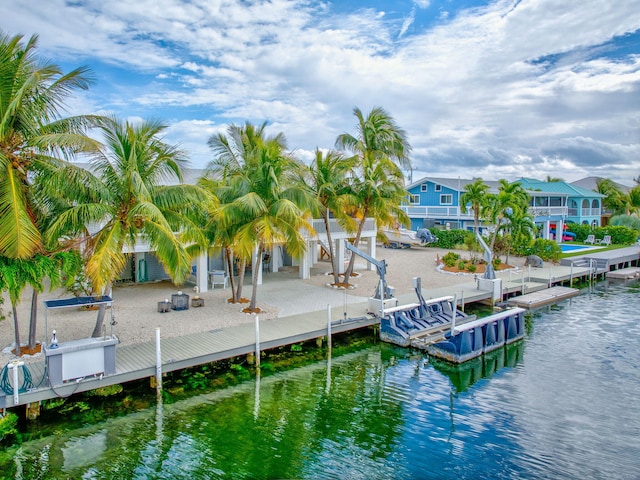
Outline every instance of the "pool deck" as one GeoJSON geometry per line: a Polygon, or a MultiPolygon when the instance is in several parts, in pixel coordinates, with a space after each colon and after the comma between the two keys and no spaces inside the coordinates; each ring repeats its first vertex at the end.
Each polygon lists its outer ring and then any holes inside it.
{"type": "MultiPolygon", "coordinates": [[[[102,376],[92,375],[52,387],[47,384],[44,358],[26,365],[36,387],[26,392],[20,392],[17,404],[11,394],[0,393],[0,409],[4,409],[69,395],[112,385],[154,376],[156,369],[156,347],[154,341],[116,346],[115,374],[102,376]]],[[[221,360],[254,353],[256,348],[256,330],[254,322],[236,326],[161,340],[161,371],[164,373],[221,360]]],[[[629,267],[632,262],[637,266],[640,259],[640,246],[589,254],[579,258],[572,256],[568,265],[558,265],[540,268],[530,268],[516,272],[498,272],[502,281],[502,296],[525,295],[594,274],[587,265],[597,263],[598,271],[603,275],[607,271],[629,267]]],[[[328,334],[328,310],[315,310],[262,322],[259,326],[259,342],[261,351],[324,337],[328,334]]],[[[484,301],[491,302],[492,293],[479,289],[475,278],[468,283],[422,291],[425,300],[444,296],[455,295],[458,303],[463,309],[465,304],[484,301]]],[[[379,324],[379,319],[373,315],[364,315],[351,319],[341,318],[338,308],[331,316],[331,331],[336,334],[379,324]]],[[[416,302],[415,293],[397,296],[400,305],[416,302]]],[[[360,305],[354,304],[355,310],[366,311],[367,301],[360,305]]]]}

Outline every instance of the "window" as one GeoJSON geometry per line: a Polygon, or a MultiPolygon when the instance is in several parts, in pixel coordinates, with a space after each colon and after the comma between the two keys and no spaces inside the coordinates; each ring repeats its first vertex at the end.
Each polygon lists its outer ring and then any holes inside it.
{"type": "Polygon", "coordinates": [[[427,184],[422,184],[421,187],[421,192],[427,192],[427,184]]]}
{"type": "Polygon", "coordinates": [[[409,197],[409,203],[413,205],[419,205],[420,203],[420,196],[416,194],[410,194],[409,197]]]}
{"type": "Polygon", "coordinates": [[[453,195],[451,194],[444,194],[440,195],[440,204],[445,205],[451,205],[453,202],[453,195]]]}
{"type": "Polygon", "coordinates": [[[435,186],[435,190],[436,192],[440,192],[442,190],[442,186],[438,184],[436,185],[435,186]]]}

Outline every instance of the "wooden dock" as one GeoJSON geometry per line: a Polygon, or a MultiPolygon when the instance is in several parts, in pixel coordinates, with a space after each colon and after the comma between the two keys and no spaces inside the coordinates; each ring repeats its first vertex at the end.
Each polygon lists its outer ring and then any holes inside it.
{"type": "Polygon", "coordinates": [[[559,286],[553,287],[527,294],[511,298],[508,300],[508,304],[513,306],[530,309],[533,309],[558,302],[562,300],[576,296],[579,294],[579,290],[574,288],[559,286]]]}
{"type": "Polygon", "coordinates": [[[617,279],[632,279],[640,277],[640,267],[630,267],[628,268],[624,268],[617,270],[610,271],[606,273],[606,278],[617,279]]]}
{"type": "MultiPolygon", "coordinates": [[[[25,364],[36,387],[26,392],[20,392],[18,402],[14,403],[13,395],[0,391],[0,409],[4,409],[77,393],[154,376],[156,372],[156,354],[155,343],[151,338],[149,342],[116,346],[116,373],[112,375],[83,378],[52,387],[48,385],[45,361],[36,361],[25,364]]],[[[250,323],[242,325],[161,340],[161,372],[169,372],[256,352],[255,324],[250,323]]],[[[591,275],[592,269],[577,265],[574,260],[573,264],[515,272],[501,273],[503,295],[526,293],[522,296],[509,299],[509,304],[529,308],[535,308],[560,301],[578,294],[578,290],[554,285],[591,275]]],[[[260,323],[260,349],[266,350],[327,336],[327,311],[313,311],[267,321],[260,323]]],[[[425,299],[455,295],[459,306],[474,302],[491,301],[492,293],[479,289],[475,280],[471,276],[468,283],[422,291],[425,299]]],[[[638,247],[628,247],[615,256],[615,250],[606,252],[606,263],[608,268],[631,267],[630,263],[639,264],[640,253],[638,247]]],[[[379,318],[371,315],[366,315],[349,321],[332,316],[332,333],[340,333],[379,324],[379,318]]],[[[415,293],[398,296],[400,305],[417,301],[415,293]]],[[[433,331],[433,339],[439,338],[445,331],[433,331]]],[[[19,384],[23,382],[23,372],[19,384]]]]}

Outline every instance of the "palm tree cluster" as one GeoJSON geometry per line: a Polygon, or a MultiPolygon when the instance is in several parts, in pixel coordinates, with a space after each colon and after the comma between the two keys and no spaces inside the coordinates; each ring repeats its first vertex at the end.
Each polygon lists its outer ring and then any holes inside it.
{"type": "Polygon", "coordinates": [[[474,229],[478,231],[481,220],[486,220],[492,227],[488,245],[493,252],[496,248],[496,241],[500,238],[507,239],[506,245],[523,246],[531,242],[535,234],[536,230],[532,215],[528,212],[528,194],[518,182],[510,183],[502,178],[499,182],[498,192],[494,194],[489,192],[489,186],[479,177],[465,186],[460,198],[461,210],[465,213],[470,207],[474,217],[474,229]]]}
{"type": "MultiPolygon", "coordinates": [[[[407,194],[401,169],[408,167],[410,147],[405,134],[383,108],[375,108],[366,116],[356,107],[356,134],[341,134],[335,142],[339,151],[318,151],[309,167],[289,153],[283,133],[268,136],[265,124],[230,125],[226,132],[209,138],[213,159],[197,185],[185,185],[182,177],[187,161],[186,153],[162,140],[166,125],[154,119],[134,123],[111,116],[91,115],[64,117],[64,103],[77,89],[88,89],[94,79],[86,66],[64,74],[59,67],[36,56],[37,35],[24,42],[21,36],[11,37],[0,32],[0,290],[9,292],[14,317],[16,345],[20,345],[16,306],[26,286],[42,292],[46,282],[52,289],[85,274],[96,297],[109,294],[111,285],[125,267],[128,250],[141,240],[146,242],[177,286],[186,280],[194,256],[216,248],[223,251],[230,273],[238,266],[237,285],[232,277],[233,302],[242,301],[242,281],[247,263],[252,259],[253,289],[249,309],[256,312],[257,278],[264,252],[275,245],[282,244],[293,257],[303,256],[306,246],[304,232],[314,233],[310,220],[315,214],[324,219],[330,240],[329,221],[333,217],[348,231],[354,233],[356,246],[366,218],[373,218],[382,226],[408,222],[400,207],[407,194]],[[89,162],[83,167],[70,161],[80,156],[89,162]],[[97,130],[101,142],[89,135],[97,130]]],[[[101,335],[104,306],[97,316],[93,336],[101,335]]],[[[29,338],[35,338],[35,301],[29,338]]],[[[353,259],[343,276],[347,284],[353,267],[353,259]]],[[[338,284],[339,266],[332,266],[338,284]]]]}

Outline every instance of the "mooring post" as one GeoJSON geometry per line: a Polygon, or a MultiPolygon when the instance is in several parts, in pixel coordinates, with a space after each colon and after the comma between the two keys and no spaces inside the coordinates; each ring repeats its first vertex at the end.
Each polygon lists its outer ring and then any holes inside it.
{"type": "Polygon", "coordinates": [[[156,337],[155,335],[156,343],[156,391],[159,396],[162,391],[162,368],[161,351],[160,332],[160,328],[156,328],[156,337]]]}
{"type": "Polygon", "coordinates": [[[331,353],[332,345],[331,316],[331,306],[329,303],[327,306],[327,340],[328,350],[329,356],[331,353]]]}
{"type": "Polygon", "coordinates": [[[256,366],[259,370],[260,366],[260,344],[259,321],[259,317],[257,314],[255,317],[255,350],[256,366]]]}
{"type": "MultiPolygon", "coordinates": [[[[19,379],[19,375],[18,368],[24,365],[24,362],[19,360],[14,360],[8,364],[8,368],[13,370],[13,397],[14,405],[19,405],[19,385],[18,387],[19,379]]],[[[16,349],[17,350],[20,348],[16,349]]]]}
{"type": "Polygon", "coordinates": [[[461,290],[461,311],[464,312],[465,310],[465,303],[464,294],[464,290],[461,290]]]}
{"type": "Polygon", "coordinates": [[[456,295],[454,292],[453,299],[452,317],[451,322],[451,337],[453,337],[454,333],[455,325],[455,321],[457,313],[457,302],[456,295]]]}

